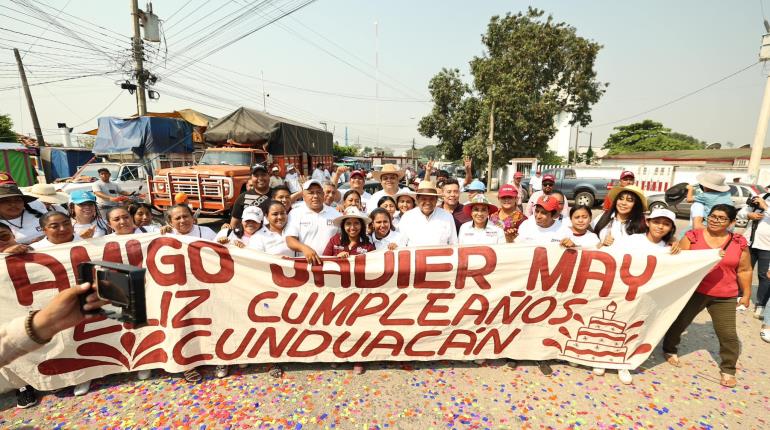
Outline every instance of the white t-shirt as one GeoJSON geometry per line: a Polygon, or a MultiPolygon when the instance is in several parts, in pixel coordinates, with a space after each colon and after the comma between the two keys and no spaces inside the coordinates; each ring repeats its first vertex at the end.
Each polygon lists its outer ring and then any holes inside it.
{"type": "Polygon", "coordinates": [[[454,245],[458,244],[457,233],[453,216],[449,213],[442,209],[437,207],[428,218],[422,213],[420,208],[411,209],[402,216],[399,225],[399,231],[403,239],[404,246],[427,246],[454,245]]]}
{"type": "Polygon", "coordinates": [[[542,190],[542,176],[538,177],[537,176],[533,176],[530,180],[530,185],[533,191],[533,192],[542,190]]]}
{"type": "MultiPolygon", "coordinates": [[[[612,246],[624,244],[626,240],[630,237],[626,230],[627,222],[621,222],[613,216],[611,220],[602,230],[597,233],[601,241],[604,241],[610,231],[614,240],[612,246]]],[[[595,227],[601,217],[596,217],[591,224],[595,227]]]]}
{"type": "Polygon", "coordinates": [[[557,220],[549,228],[543,228],[537,225],[534,218],[528,218],[519,226],[518,235],[515,241],[519,243],[525,242],[543,245],[559,241],[558,236],[562,224],[557,220]]]}
{"type": "MultiPolygon", "coordinates": [[[[35,250],[39,250],[49,248],[57,245],[50,242],[47,238],[43,238],[43,239],[30,245],[35,250]]],[[[75,234],[72,241],[70,242],[75,242],[83,240],[76,234],[75,234]]]]}
{"type": "MultiPolygon", "coordinates": [[[[634,252],[651,253],[660,253],[669,251],[669,246],[662,240],[657,243],[653,243],[648,239],[646,234],[639,233],[641,234],[634,234],[629,236],[623,241],[622,248],[626,250],[633,250],[634,252]]],[[[610,248],[617,249],[621,247],[614,242],[610,248]]]]}
{"type": "Polygon", "coordinates": [[[697,216],[702,218],[705,226],[705,207],[702,203],[694,202],[690,208],[690,218],[689,227],[691,230],[694,226],[694,220],[697,216]]]}
{"type": "Polygon", "coordinates": [[[458,234],[458,241],[460,245],[473,245],[496,244],[506,243],[505,235],[503,230],[489,222],[487,222],[486,228],[480,229],[473,226],[473,221],[469,221],[461,225],[458,234]]]}
{"type": "Polygon", "coordinates": [[[215,241],[216,237],[216,234],[210,227],[194,225],[192,229],[189,233],[183,235],[179,233],[174,229],[171,234],[176,235],[188,236],[195,237],[211,241],[215,241]]]}
{"type": "Polygon", "coordinates": [[[241,238],[239,238],[235,235],[234,231],[231,231],[229,237],[227,234],[228,229],[222,229],[216,233],[215,241],[219,241],[220,238],[228,237],[230,244],[234,243],[236,241],[241,241],[244,245],[248,245],[252,236],[248,236],[245,232],[241,238]]]}
{"type": "Polygon", "coordinates": [[[291,193],[293,194],[300,191],[301,187],[299,183],[299,175],[296,173],[287,173],[285,176],[285,182],[291,193]]]}
{"type": "Polygon", "coordinates": [[[265,226],[253,235],[250,240],[247,247],[258,251],[267,253],[272,255],[294,257],[295,253],[286,245],[285,234],[285,228],[283,233],[277,233],[269,230],[267,226],[265,226]]]}
{"type": "Polygon", "coordinates": [[[570,239],[574,244],[582,248],[596,248],[600,242],[599,238],[595,233],[588,231],[581,235],[577,236],[568,224],[562,224],[562,227],[555,238],[560,241],[566,238],[570,239]]]}
{"type": "Polygon", "coordinates": [[[17,243],[24,244],[28,244],[37,238],[44,234],[41,227],[40,228],[39,220],[35,215],[25,210],[20,217],[8,220],[0,220],[3,223],[10,227],[11,230],[17,243]]]}
{"type": "MultiPolygon", "coordinates": [[[[92,184],[92,191],[96,194],[96,192],[100,192],[108,195],[112,197],[116,197],[119,196],[121,191],[120,186],[113,182],[105,182],[101,180],[98,180],[92,184]]],[[[102,207],[103,206],[115,206],[118,204],[102,198],[96,195],[98,206],[102,207]]]]}
{"type": "Polygon", "coordinates": [[[368,200],[371,202],[371,206],[367,206],[366,210],[368,214],[378,207],[377,205],[380,199],[385,196],[389,196],[396,200],[396,194],[387,194],[384,189],[378,191],[371,195],[368,200]]]}
{"type": "MultiPolygon", "coordinates": [[[[143,231],[136,227],[133,233],[134,234],[144,234],[151,233],[148,231],[143,231]]],[[[115,232],[113,232],[105,236],[108,236],[106,237],[113,236],[117,236],[119,235],[115,232]]]]}
{"type": "Polygon", "coordinates": [[[153,223],[142,227],[137,227],[136,230],[137,233],[156,233],[160,231],[161,226],[157,224],[153,223]],[[144,229],[144,231],[141,230],[144,229]]]}
{"type": "Polygon", "coordinates": [[[402,237],[398,231],[391,231],[388,235],[378,240],[373,232],[370,236],[370,240],[374,245],[377,250],[388,250],[389,243],[396,243],[399,247],[403,245],[402,237]]]}
{"type": "Polygon", "coordinates": [[[320,212],[314,212],[305,205],[292,210],[289,214],[284,235],[296,237],[302,243],[310,247],[320,255],[323,253],[330,238],[338,232],[338,229],[333,222],[340,214],[337,210],[325,205],[320,212]]]}
{"type": "Polygon", "coordinates": [[[75,233],[79,236],[84,231],[92,227],[92,226],[96,226],[93,234],[90,238],[95,238],[104,236],[108,233],[104,229],[99,226],[96,220],[95,220],[88,224],[75,223],[73,218],[73,226],[75,233]]]}

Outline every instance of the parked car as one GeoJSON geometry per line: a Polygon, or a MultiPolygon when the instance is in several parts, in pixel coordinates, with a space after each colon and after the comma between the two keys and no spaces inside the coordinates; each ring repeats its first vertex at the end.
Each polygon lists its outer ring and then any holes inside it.
{"type": "Polygon", "coordinates": [[[111,174],[111,181],[119,185],[123,191],[133,192],[139,194],[146,192],[146,182],[149,175],[145,165],[141,163],[132,163],[100,162],[98,163],[90,163],[81,168],[72,178],[68,178],[66,181],[55,183],[55,187],[60,191],[71,193],[76,190],[91,190],[93,182],[99,179],[98,170],[102,168],[107,168],[111,174]]]}
{"type": "MultiPolygon", "coordinates": [[[[610,188],[610,181],[605,178],[578,178],[574,169],[566,168],[558,168],[556,169],[549,169],[542,172],[544,177],[547,174],[555,175],[556,181],[554,189],[562,192],[565,196],[567,200],[574,201],[576,205],[585,205],[592,208],[597,202],[602,202],[607,195],[610,188]]],[[[525,191],[523,199],[525,201],[529,199],[528,191],[530,178],[522,180],[522,186],[525,191]]]]}
{"type": "MultiPolygon", "coordinates": [[[[669,193],[662,193],[648,196],[648,204],[651,211],[657,209],[668,209],[674,212],[678,217],[685,218],[689,218],[691,203],[687,202],[684,197],[680,198],[672,199],[669,193]]],[[[745,206],[748,198],[751,197],[764,194],[769,191],[764,186],[745,183],[729,183],[730,188],[731,198],[735,207],[739,210],[745,206]]],[[[745,227],[748,221],[739,219],[736,223],[736,227],[745,227]]],[[[686,187],[687,183],[680,183],[671,188],[682,188],[686,187]]]]}

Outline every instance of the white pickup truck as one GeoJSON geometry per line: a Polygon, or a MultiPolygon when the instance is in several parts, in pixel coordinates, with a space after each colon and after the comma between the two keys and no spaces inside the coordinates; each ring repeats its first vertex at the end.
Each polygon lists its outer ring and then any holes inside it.
{"type": "Polygon", "coordinates": [[[56,183],[55,185],[59,191],[70,193],[76,190],[91,190],[92,183],[99,179],[98,170],[102,168],[107,168],[111,173],[111,181],[119,185],[121,190],[138,194],[146,192],[147,177],[149,176],[144,164],[138,163],[98,162],[100,163],[90,163],[83,167],[71,178],[63,182],[56,183]]]}

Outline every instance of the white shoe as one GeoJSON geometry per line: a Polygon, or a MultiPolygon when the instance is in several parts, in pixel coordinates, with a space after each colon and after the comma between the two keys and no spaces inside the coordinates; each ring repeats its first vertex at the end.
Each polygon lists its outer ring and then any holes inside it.
{"type": "Polygon", "coordinates": [[[618,371],[618,375],[619,379],[623,384],[627,385],[632,384],[633,380],[633,377],[629,370],[625,369],[621,369],[619,370],[618,371]]]}
{"type": "Polygon", "coordinates": [[[224,378],[228,373],[228,367],[225,365],[217,365],[215,369],[215,376],[218,378],[224,378]]]}
{"type": "Polygon", "coordinates": [[[137,373],[137,378],[140,380],[145,380],[151,377],[151,370],[139,370],[137,373]]]}
{"type": "Polygon", "coordinates": [[[762,319],[764,314],[765,306],[755,306],[755,311],[754,309],[753,317],[757,319],[762,319]]]}
{"type": "Polygon", "coordinates": [[[75,385],[73,392],[75,396],[82,396],[88,393],[90,389],[91,380],[83,383],[75,385]]]}
{"type": "Polygon", "coordinates": [[[593,371],[594,375],[599,376],[601,376],[605,374],[605,369],[603,368],[593,368],[593,371]]]}

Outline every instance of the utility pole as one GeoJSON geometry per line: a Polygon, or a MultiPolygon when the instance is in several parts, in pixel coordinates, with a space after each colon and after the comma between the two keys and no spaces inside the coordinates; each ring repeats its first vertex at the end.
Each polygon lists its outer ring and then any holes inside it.
{"type": "MultiPolygon", "coordinates": [[[[573,164],[573,165],[577,165],[579,140],[580,128],[579,124],[577,124],[576,127],[576,134],[575,145],[574,154],[572,158],[573,164]]],[[[570,160],[568,155],[568,165],[570,160]]]]}
{"type": "Polygon", "coordinates": [[[38,119],[36,111],[29,87],[26,75],[18,49],[14,48],[14,53],[27,102],[34,129],[39,148],[46,146],[38,119]]]}
{"type": "Polygon", "coordinates": [[[263,110],[266,114],[267,113],[266,104],[266,94],[264,84],[264,75],[262,70],[260,71],[261,75],[262,86],[263,104],[263,110]]]}
{"type": "Polygon", "coordinates": [[[378,26],[378,22],[374,21],[375,37],[375,85],[376,107],[376,146],[380,147],[379,146],[380,142],[380,117],[379,94],[379,45],[378,26]]]}
{"type": "Polygon", "coordinates": [[[141,12],[138,6],[138,0],[129,0],[130,2],[132,13],[133,36],[132,41],[132,47],[135,65],[135,73],[137,81],[137,111],[139,116],[145,116],[147,112],[146,105],[145,73],[143,65],[143,44],[140,33],[140,26],[139,22],[141,12]]]}
{"type": "Polygon", "coordinates": [[[492,166],[494,146],[494,111],[495,105],[493,101],[490,112],[489,125],[489,134],[488,141],[489,139],[488,152],[488,161],[487,184],[487,190],[491,190],[492,166]]]}
{"type": "MultiPolygon", "coordinates": [[[[754,138],[748,168],[749,181],[756,185],[759,179],[760,164],[764,147],[764,144],[770,119],[770,74],[766,79],[765,88],[754,138]]],[[[766,19],[764,23],[766,31],[762,38],[762,42],[759,55],[759,61],[765,63],[770,59],[770,25],[766,19]]]]}

